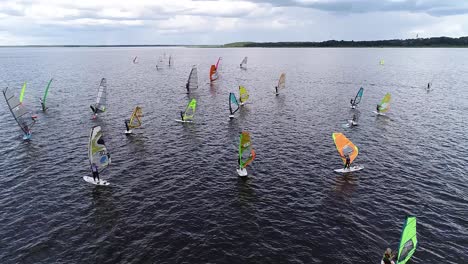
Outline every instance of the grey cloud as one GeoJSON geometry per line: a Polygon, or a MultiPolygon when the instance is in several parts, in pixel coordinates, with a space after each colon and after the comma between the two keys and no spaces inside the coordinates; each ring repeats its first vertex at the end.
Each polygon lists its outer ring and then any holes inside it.
{"type": "Polygon", "coordinates": [[[401,12],[425,13],[434,16],[444,16],[464,14],[468,13],[468,1],[464,0],[454,0],[450,1],[434,0],[404,0],[400,1],[390,0],[321,0],[310,2],[301,2],[297,0],[275,0],[271,1],[265,0],[250,0],[251,2],[262,3],[269,3],[274,6],[283,7],[288,7],[292,6],[310,8],[327,12],[346,13],[357,13],[380,12],[401,12]]]}

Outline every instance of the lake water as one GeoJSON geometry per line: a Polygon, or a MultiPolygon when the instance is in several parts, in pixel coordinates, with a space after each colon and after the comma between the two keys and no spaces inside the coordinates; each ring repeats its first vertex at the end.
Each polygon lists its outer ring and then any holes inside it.
{"type": "Polygon", "coordinates": [[[0,80],[18,95],[24,80],[28,83],[24,103],[39,115],[31,142],[25,142],[3,99],[0,105],[0,258],[2,263],[379,263],[385,248],[397,249],[405,215],[417,215],[419,245],[411,263],[467,263],[468,229],[468,178],[466,168],[468,161],[467,127],[468,97],[468,53],[466,49],[246,49],[146,48],[1,48],[0,53],[0,80]],[[89,131],[95,125],[101,125],[114,164],[100,176],[112,183],[109,187],[97,187],[83,181],[82,177],[90,174],[87,150],[89,131]],[[332,171],[343,166],[331,137],[332,132],[342,132],[359,147],[360,153],[355,162],[364,166],[365,170],[345,175],[332,171]],[[185,82],[193,64],[198,65],[200,88],[191,96],[199,101],[194,125],[185,125],[174,121],[190,99],[185,93],[185,82]],[[243,129],[250,132],[257,157],[248,169],[249,180],[241,180],[236,173],[239,134],[243,129]],[[108,111],[92,121],[89,105],[94,103],[101,77],[108,78],[108,111]],[[238,93],[238,85],[244,85],[250,93],[250,102],[229,121],[228,92],[238,93]],[[129,137],[124,135],[124,122],[137,104],[143,108],[143,127],[129,137]],[[348,103],[362,85],[365,90],[359,109],[359,126],[351,129],[342,126],[353,115],[348,103]],[[386,117],[376,117],[372,112],[387,92],[392,94],[391,108],[386,117]],[[209,85],[208,70],[222,56],[220,78],[215,85],[209,85]],[[49,112],[42,114],[39,102],[48,80],[54,77],[48,98],[49,112]],[[158,56],[174,56],[174,66],[156,72],[155,66],[158,56]],[[286,72],[286,87],[277,98],[272,91],[281,72],[286,72]],[[243,56],[249,57],[247,70],[238,69],[243,56]],[[426,92],[427,82],[433,82],[433,91],[426,92]],[[131,63],[134,56],[139,56],[139,64],[131,63]]]}

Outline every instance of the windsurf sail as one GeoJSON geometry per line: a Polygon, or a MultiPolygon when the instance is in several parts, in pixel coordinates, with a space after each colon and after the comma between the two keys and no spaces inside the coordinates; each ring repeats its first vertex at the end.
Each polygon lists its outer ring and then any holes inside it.
{"type": "Polygon", "coordinates": [[[247,63],[248,57],[244,57],[244,58],[240,64],[240,68],[245,68],[247,63]]]}
{"type": "Polygon", "coordinates": [[[138,63],[138,58],[136,55],[133,60],[133,63],[138,63]]]}
{"type": "Polygon", "coordinates": [[[336,132],[332,134],[332,136],[338,152],[344,164],[346,164],[346,156],[350,156],[350,164],[353,162],[358,155],[358,148],[347,138],[341,133],[336,133],[336,132]]]}
{"type": "Polygon", "coordinates": [[[286,76],[285,73],[282,73],[280,76],[278,83],[278,90],[280,89],[284,89],[285,87],[285,80],[286,76]]]}
{"type": "Polygon", "coordinates": [[[390,93],[387,93],[382,100],[379,105],[379,112],[384,113],[388,111],[389,109],[391,97],[390,93]]]}
{"type": "Polygon", "coordinates": [[[356,95],[354,100],[352,104],[353,105],[355,106],[359,104],[361,100],[363,93],[364,89],[365,88],[361,87],[356,95]]]}
{"type": "Polygon", "coordinates": [[[217,70],[215,65],[211,65],[210,72],[210,80],[211,82],[216,80],[218,79],[218,75],[217,70]]]}
{"type": "Polygon", "coordinates": [[[384,60],[382,60],[384,59],[380,60],[380,65],[384,65],[384,60]]]}
{"type": "Polygon", "coordinates": [[[416,226],[417,220],[416,222],[416,217],[412,216],[407,216],[404,223],[403,227],[402,234],[398,250],[397,264],[405,264],[411,257],[414,253],[416,249],[418,243],[417,238],[416,226]]]}
{"type": "Polygon", "coordinates": [[[187,93],[190,93],[191,90],[199,88],[198,87],[198,79],[197,66],[195,65],[193,65],[186,84],[187,93]]]}
{"type": "Polygon", "coordinates": [[[8,107],[14,118],[24,133],[24,134],[29,135],[31,134],[31,129],[35,123],[35,119],[33,118],[31,113],[25,107],[15,95],[7,88],[3,90],[3,94],[7,103],[8,107]]]}
{"type": "Polygon", "coordinates": [[[46,104],[46,100],[50,86],[53,79],[49,79],[51,80],[49,81],[47,86],[43,97],[41,102],[42,110],[45,111],[47,110],[46,104]]]}
{"type": "Polygon", "coordinates": [[[106,107],[107,87],[107,83],[106,78],[102,78],[101,81],[98,91],[96,102],[93,106],[96,110],[96,112],[104,112],[106,111],[106,107]]]}
{"type": "Polygon", "coordinates": [[[239,86],[239,99],[241,104],[243,104],[248,100],[249,96],[249,95],[245,87],[243,86],[239,86]]]}
{"type": "Polygon", "coordinates": [[[170,55],[168,61],[168,65],[169,67],[172,66],[172,55],[170,55]]]}
{"type": "Polygon", "coordinates": [[[103,140],[102,135],[101,126],[96,126],[91,129],[89,140],[88,149],[88,156],[90,164],[91,165],[95,164],[97,167],[99,172],[101,172],[107,168],[111,163],[110,155],[105,145],[104,138],[103,140]]]}
{"type": "Polygon", "coordinates": [[[216,66],[215,65],[217,72],[219,70],[221,65],[220,66],[220,62],[222,58],[220,56],[217,61],[216,66]]]}
{"type": "Polygon", "coordinates": [[[243,131],[242,132],[240,136],[239,153],[239,158],[238,156],[239,161],[239,165],[242,169],[249,165],[255,158],[256,154],[253,148],[252,147],[251,140],[249,132],[243,131]]]}
{"type": "Polygon", "coordinates": [[[185,121],[192,120],[194,119],[194,115],[196,110],[197,103],[196,99],[192,99],[188,104],[186,108],[183,116],[183,120],[185,121]]]}
{"type": "Polygon", "coordinates": [[[22,89],[20,93],[19,102],[22,103],[23,101],[26,88],[27,83],[25,81],[22,88],[22,89]]]}
{"type": "Polygon", "coordinates": [[[239,104],[236,97],[234,93],[230,93],[229,98],[229,103],[230,115],[234,115],[234,114],[239,108],[239,104]]]}
{"type": "Polygon", "coordinates": [[[141,122],[141,118],[143,114],[142,112],[142,108],[138,106],[137,105],[132,113],[128,126],[129,128],[134,129],[132,128],[137,128],[141,127],[142,123],[141,122]]]}

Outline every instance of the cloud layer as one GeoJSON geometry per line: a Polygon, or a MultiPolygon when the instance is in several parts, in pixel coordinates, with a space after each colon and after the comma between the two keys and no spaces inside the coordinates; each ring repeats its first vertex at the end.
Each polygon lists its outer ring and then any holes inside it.
{"type": "Polygon", "coordinates": [[[455,37],[468,35],[468,1],[462,0],[441,1],[437,0],[249,0],[179,0],[175,1],[159,0],[82,0],[78,1],[64,0],[1,0],[0,5],[0,45],[17,45],[40,44],[58,45],[63,44],[220,44],[239,41],[318,41],[330,39],[363,40],[413,37],[417,34],[422,37],[440,36],[442,35],[455,37]]]}

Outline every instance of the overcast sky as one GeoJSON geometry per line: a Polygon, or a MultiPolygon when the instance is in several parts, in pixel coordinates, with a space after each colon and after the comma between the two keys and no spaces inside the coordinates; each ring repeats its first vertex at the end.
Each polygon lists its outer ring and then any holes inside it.
{"type": "Polygon", "coordinates": [[[363,40],[406,38],[439,36],[459,37],[468,35],[468,0],[266,0],[223,0],[215,1],[193,0],[12,0],[0,0],[0,45],[17,45],[40,44],[56,45],[65,44],[222,44],[240,41],[321,41],[330,39],[363,40]]]}

